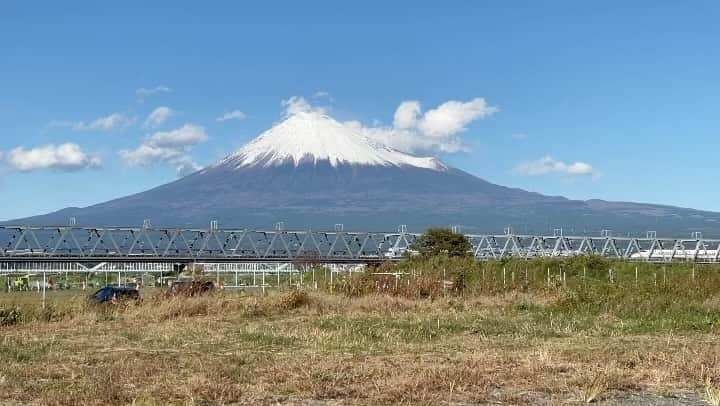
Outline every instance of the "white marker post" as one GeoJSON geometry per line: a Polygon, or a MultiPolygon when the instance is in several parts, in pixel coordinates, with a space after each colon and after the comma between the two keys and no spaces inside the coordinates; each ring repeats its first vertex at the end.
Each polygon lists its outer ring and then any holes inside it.
{"type": "Polygon", "coordinates": [[[46,273],[47,272],[43,271],[43,276],[42,295],[43,304],[42,302],[42,308],[45,309],[46,305],[46,286],[47,282],[46,273]]]}

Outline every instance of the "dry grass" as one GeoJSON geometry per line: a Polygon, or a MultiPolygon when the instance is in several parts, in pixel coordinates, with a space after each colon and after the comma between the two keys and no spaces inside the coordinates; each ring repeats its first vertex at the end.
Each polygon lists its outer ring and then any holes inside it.
{"type": "Polygon", "coordinates": [[[701,378],[704,384],[705,389],[705,393],[708,403],[712,406],[720,406],[720,389],[713,380],[713,375],[712,370],[705,367],[705,365],[702,365],[701,374],[701,378]]]}
{"type": "Polygon", "coordinates": [[[419,404],[500,402],[506,404],[561,403],[579,399],[588,403],[606,391],[652,391],[697,390],[703,362],[720,366],[720,346],[715,329],[677,328],[678,323],[651,318],[642,322],[620,311],[587,314],[567,305],[566,293],[536,295],[517,292],[505,295],[420,299],[380,295],[351,297],[293,290],[262,297],[225,294],[191,298],[153,299],[125,306],[88,306],[80,299],[69,298],[42,312],[27,305],[19,307],[26,316],[22,322],[0,328],[0,401],[48,405],[160,404],[270,404],[316,400],[332,403],[367,404],[419,404]]]}
{"type": "Polygon", "coordinates": [[[608,378],[605,371],[599,370],[601,371],[590,371],[582,374],[576,378],[575,392],[580,401],[584,403],[591,403],[597,400],[600,395],[607,390],[609,385],[608,378]]]}

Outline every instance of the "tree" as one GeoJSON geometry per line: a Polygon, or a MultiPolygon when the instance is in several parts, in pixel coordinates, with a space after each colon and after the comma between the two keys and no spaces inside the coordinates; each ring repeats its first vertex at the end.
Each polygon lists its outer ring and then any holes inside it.
{"type": "Polygon", "coordinates": [[[463,256],[468,255],[473,247],[467,238],[463,234],[454,232],[450,229],[446,228],[430,228],[421,236],[418,239],[412,248],[416,250],[422,255],[428,257],[441,255],[456,256],[463,256]]]}

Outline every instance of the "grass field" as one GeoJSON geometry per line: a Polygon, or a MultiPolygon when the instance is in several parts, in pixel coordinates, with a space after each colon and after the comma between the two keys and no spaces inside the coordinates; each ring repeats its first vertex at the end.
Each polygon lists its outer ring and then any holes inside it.
{"type": "Polygon", "coordinates": [[[720,278],[712,268],[692,271],[688,265],[675,267],[658,282],[659,267],[643,269],[636,281],[633,265],[619,265],[614,278],[604,269],[585,270],[565,264],[569,277],[553,265],[548,279],[544,264],[491,263],[463,278],[464,291],[448,263],[426,265],[442,272],[422,272],[420,264],[396,286],[375,275],[360,275],[329,288],[273,291],[267,295],[226,291],[202,298],[162,298],[153,291],[142,292],[145,299],[141,304],[90,306],[78,291],[51,292],[44,310],[37,293],[0,293],[0,309],[16,309],[18,320],[0,328],[0,404],[208,404],[570,404],[591,401],[608,404],[709,404],[705,382],[711,390],[720,374],[720,278]],[[523,266],[531,268],[526,279],[523,266]]]}

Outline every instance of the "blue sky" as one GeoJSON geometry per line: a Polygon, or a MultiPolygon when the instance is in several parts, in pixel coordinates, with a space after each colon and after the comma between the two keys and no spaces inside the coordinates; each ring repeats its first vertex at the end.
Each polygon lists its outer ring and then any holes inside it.
{"type": "Polygon", "coordinates": [[[392,127],[394,114],[401,102],[418,101],[424,113],[450,101],[469,103],[480,98],[498,111],[462,121],[462,128],[451,135],[464,146],[458,153],[427,148],[450,164],[496,183],[570,198],[642,201],[720,211],[720,190],[714,186],[720,130],[720,2],[452,2],[357,2],[353,7],[336,2],[214,2],[212,7],[198,3],[94,2],[66,4],[11,1],[0,5],[0,194],[0,220],[48,212],[69,206],[84,206],[133,193],[176,179],[178,166],[207,165],[241,146],[282,117],[281,101],[297,96],[329,109],[331,115],[343,121],[357,120],[369,127],[392,127]],[[175,150],[179,155],[134,162],[126,152],[135,151],[159,132],[161,137],[186,136],[186,142],[175,150]],[[221,115],[236,111],[235,118],[219,122],[221,115]],[[147,121],[150,113],[161,107],[154,120],[147,121]]]}

